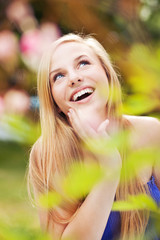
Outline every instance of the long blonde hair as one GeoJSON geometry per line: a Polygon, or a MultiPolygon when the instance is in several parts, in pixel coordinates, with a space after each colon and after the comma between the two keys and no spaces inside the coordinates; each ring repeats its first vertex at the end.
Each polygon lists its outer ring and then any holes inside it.
{"type": "MultiPolygon", "coordinates": [[[[110,118],[114,118],[118,121],[122,122],[121,105],[122,107],[121,98],[121,87],[116,73],[112,66],[111,62],[107,53],[100,43],[94,38],[90,36],[82,36],[74,34],[68,34],[55,41],[44,54],[40,63],[38,75],[38,92],[40,103],[41,136],[34,145],[30,154],[29,171],[29,180],[34,188],[36,194],[43,193],[54,190],[58,192],[60,190],[55,179],[55,174],[64,174],[68,172],[68,167],[75,161],[84,161],[83,151],[81,147],[79,139],[73,130],[69,125],[65,116],[59,112],[52,96],[50,87],[49,74],[51,59],[52,55],[57,47],[61,44],[67,42],[77,42],[85,44],[92,49],[99,59],[106,72],[109,83],[110,90],[109,99],[107,105],[107,113],[110,118]]],[[[138,233],[143,233],[148,220],[143,213],[138,211],[133,211],[131,212],[121,212],[121,234],[122,238],[135,232],[138,233]]],[[[117,200],[126,199],[128,194],[136,194],[139,192],[144,192],[144,188],[139,180],[136,180],[133,184],[131,181],[128,185],[127,181],[118,187],[116,195],[117,200]]],[[[65,219],[57,213],[55,209],[51,211],[48,211],[48,225],[50,221],[68,223],[71,219],[65,219]]],[[[69,200],[67,205],[63,206],[73,217],[77,209],[80,204],[80,201],[69,200]]]]}

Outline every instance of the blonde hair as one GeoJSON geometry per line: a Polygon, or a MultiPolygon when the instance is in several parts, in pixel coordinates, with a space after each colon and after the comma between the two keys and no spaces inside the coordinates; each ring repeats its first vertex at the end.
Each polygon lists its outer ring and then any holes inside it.
{"type": "MultiPolygon", "coordinates": [[[[57,107],[52,96],[50,87],[49,74],[51,58],[55,50],[60,44],[70,42],[77,42],[82,43],[91,48],[95,54],[96,54],[105,70],[109,81],[110,91],[107,107],[107,113],[109,118],[114,118],[118,121],[122,122],[121,107],[121,87],[116,73],[112,66],[111,62],[107,53],[100,43],[94,38],[90,36],[82,36],[74,34],[68,34],[55,41],[44,54],[40,63],[38,75],[38,92],[40,103],[41,136],[34,145],[30,154],[29,171],[29,180],[33,186],[36,193],[38,194],[54,190],[59,192],[60,190],[55,179],[55,174],[64,174],[68,172],[68,167],[75,161],[83,161],[84,159],[83,153],[79,139],[73,130],[69,125],[65,116],[57,111],[57,107]]],[[[147,222],[147,218],[142,211],[133,211],[129,212],[121,212],[121,235],[123,239],[128,235],[136,233],[143,233],[147,222]]],[[[129,194],[136,194],[139,192],[144,192],[144,188],[138,179],[134,183],[130,182],[128,185],[127,181],[118,187],[116,195],[117,200],[126,199],[129,194]]],[[[64,219],[55,210],[48,211],[48,225],[50,221],[62,223],[68,222],[72,219],[64,219]]],[[[67,200],[69,201],[63,206],[73,217],[81,202],[79,201],[67,200]]]]}

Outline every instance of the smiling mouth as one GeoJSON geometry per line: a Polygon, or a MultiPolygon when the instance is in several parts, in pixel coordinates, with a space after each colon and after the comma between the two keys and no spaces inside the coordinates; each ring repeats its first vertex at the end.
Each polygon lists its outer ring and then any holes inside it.
{"type": "Polygon", "coordinates": [[[84,99],[91,95],[94,91],[94,89],[92,88],[86,88],[76,93],[72,96],[70,101],[72,101],[76,102],[84,99]]]}

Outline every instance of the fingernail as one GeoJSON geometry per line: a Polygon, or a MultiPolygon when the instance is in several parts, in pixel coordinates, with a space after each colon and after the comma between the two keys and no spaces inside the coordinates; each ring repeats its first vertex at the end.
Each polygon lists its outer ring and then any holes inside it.
{"type": "Polygon", "coordinates": [[[73,109],[70,108],[69,111],[72,115],[73,112],[73,109]]]}

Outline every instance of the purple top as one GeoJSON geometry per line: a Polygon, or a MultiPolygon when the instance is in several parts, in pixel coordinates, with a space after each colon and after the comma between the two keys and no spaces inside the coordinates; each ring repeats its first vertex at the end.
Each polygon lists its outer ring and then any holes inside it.
{"type": "MultiPolygon", "coordinates": [[[[107,224],[102,237],[101,240],[113,240],[118,238],[120,234],[121,223],[120,220],[120,213],[118,212],[114,212],[112,211],[109,216],[107,224]]],[[[157,223],[157,220],[154,224],[155,218],[156,217],[152,214],[151,214],[147,227],[146,231],[147,237],[148,240],[160,240],[160,230],[158,231],[157,231],[158,229],[155,223],[157,223]]],[[[160,191],[156,185],[154,176],[152,176],[150,181],[147,183],[151,197],[154,199],[158,206],[160,206],[160,191]]]]}

